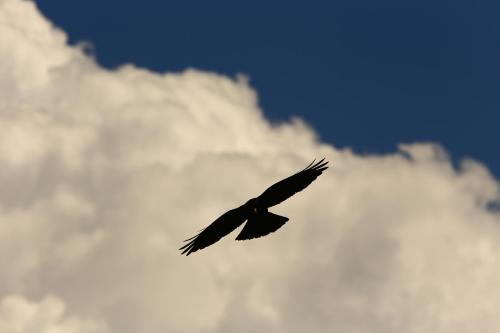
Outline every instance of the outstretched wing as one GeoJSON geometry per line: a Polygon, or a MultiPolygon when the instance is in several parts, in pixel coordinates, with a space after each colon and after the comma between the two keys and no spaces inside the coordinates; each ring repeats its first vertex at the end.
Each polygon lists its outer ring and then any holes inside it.
{"type": "Polygon", "coordinates": [[[274,184],[262,193],[257,199],[267,207],[271,207],[280,203],[287,199],[296,193],[304,189],[316,179],[322,172],[328,168],[328,161],[324,162],[324,158],[315,164],[314,161],[307,167],[303,170],[293,175],[274,184]]]}
{"type": "Polygon", "coordinates": [[[195,236],[184,241],[189,243],[182,246],[179,250],[182,250],[182,254],[188,255],[193,252],[213,244],[231,232],[243,223],[247,218],[247,210],[243,205],[225,213],[195,236]]]}

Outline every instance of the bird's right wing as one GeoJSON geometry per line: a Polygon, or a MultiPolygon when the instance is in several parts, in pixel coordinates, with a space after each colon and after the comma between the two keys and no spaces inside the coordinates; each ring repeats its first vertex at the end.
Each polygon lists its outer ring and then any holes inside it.
{"type": "Polygon", "coordinates": [[[259,201],[267,207],[271,207],[278,204],[287,199],[296,193],[304,189],[316,179],[322,172],[328,168],[327,163],[324,158],[315,164],[314,161],[307,167],[303,170],[297,173],[274,184],[262,193],[258,198],[259,201]]]}
{"type": "Polygon", "coordinates": [[[182,250],[182,254],[188,255],[191,253],[213,244],[231,232],[243,223],[247,218],[247,210],[243,205],[225,213],[195,236],[184,241],[189,243],[183,245],[179,250],[182,250]]]}

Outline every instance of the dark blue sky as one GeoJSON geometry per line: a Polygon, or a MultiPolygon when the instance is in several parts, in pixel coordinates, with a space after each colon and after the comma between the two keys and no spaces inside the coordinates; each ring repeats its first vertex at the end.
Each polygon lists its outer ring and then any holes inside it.
{"type": "Polygon", "coordinates": [[[96,1],[39,0],[38,5],[45,15],[69,34],[71,43],[86,40],[94,44],[98,63],[110,68],[129,62],[157,71],[180,71],[189,67],[233,75],[237,73],[248,74],[260,97],[260,103],[267,117],[274,121],[285,120],[294,115],[302,117],[318,131],[322,139],[339,147],[349,146],[362,153],[392,152],[400,142],[431,141],[440,142],[455,158],[472,157],[486,164],[498,178],[500,174],[499,134],[500,118],[500,1],[418,1],[358,0],[322,2],[196,1],[96,1]]]}

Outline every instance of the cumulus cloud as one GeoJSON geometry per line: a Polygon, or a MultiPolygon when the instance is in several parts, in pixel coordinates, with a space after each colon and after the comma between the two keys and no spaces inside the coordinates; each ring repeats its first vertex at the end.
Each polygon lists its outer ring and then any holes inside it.
{"type": "Polygon", "coordinates": [[[102,324],[80,319],[72,316],[64,317],[66,308],[63,302],[59,299],[50,295],[37,303],[29,301],[18,295],[11,295],[4,298],[0,301],[0,331],[4,333],[21,333],[28,332],[51,333],[104,333],[108,332],[106,326],[102,324]]]}
{"type": "Polygon", "coordinates": [[[458,170],[453,167],[443,149],[433,144],[401,145],[394,154],[362,156],[318,142],[314,131],[298,119],[273,127],[260,111],[256,94],[244,77],[232,78],[191,69],[179,74],[157,74],[129,65],[111,71],[99,67],[78,47],[68,47],[65,33],[51,25],[30,1],[0,0],[0,222],[0,300],[0,330],[8,332],[206,332],[444,332],[497,332],[500,328],[500,213],[487,208],[491,202],[499,199],[498,183],[481,164],[465,159],[458,170]],[[308,189],[274,209],[291,220],[281,231],[263,239],[236,244],[229,236],[216,245],[186,258],[177,253],[180,242],[224,212],[262,191],[268,185],[323,155],[334,165],[308,189]]]}

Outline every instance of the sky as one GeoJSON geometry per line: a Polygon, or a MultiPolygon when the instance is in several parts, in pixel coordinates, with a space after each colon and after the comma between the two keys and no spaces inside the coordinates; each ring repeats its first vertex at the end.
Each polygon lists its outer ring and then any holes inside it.
{"type": "Polygon", "coordinates": [[[500,156],[495,148],[500,140],[498,125],[500,121],[500,25],[497,14],[500,10],[499,1],[428,1],[406,2],[387,0],[319,1],[306,4],[300,1],[277,2],[259,1],[243,4],[230,1],[190,1],[180,2],[146,1],[139,4],[135,1],[87,1],[75,3],[62,0],[36,1],[45,15],[68,33],[71,44],[86,41],[93,45],[97,61],[109,69],[128,63],[160,72],[178,72],[190,67],[232,76],[240,72],[250,77],[251,84],[259,93],[259,103],[267,118],[273,121],[283,121],[297,115],[314,127],[321,139],[338,147],[349,147],[363,154],[395,152],[398,142],[436,142],[444,146],[455,162],[469,156],[485,163],[498,178],[500,174],[500,156]]]}
{"type": "MultiPolygon", "coordinates": [[[[0,245],[0,333],[154,333],[305,332],[415,333],[498,332],[500,328],[500,185],[485,161],[464,156],[453,161],[446,143],[396,138],[388,152],[360,153],[363,149],[328,141],[309,115],[270,116],[271,105],[266,106],[266,92],[249,69],[235,70],[250,77],[178,61],[179,68],[156,70],[134,62],[109,66],[97,57],[102,47],[93,40],[95,56],[89,55],[87,43],[74,44],[63,23],[54,23],[32,1],[0,0],[0,245]],[[236,242],[237,230],[214,245],[185,257],[178,250],[184,240],[228,210],[259,194],[269,185],[307,166],[314,157],[326,157],[332,166],[308,188],[271,210],[291,220],[276,233],[254,241],[236,242]]],[[[294,95],[307,94],[311,82],[298,75],[286,78],[297,87],[294,95]]],[[[116,19],[106,16],[101,19],[113,27],[116,19]]],[[[234,43],[244,43],[245,36],[234,35],[234,43]]],[[[170,43],[174,55],[181,46],[170,43]]],[[[217,49],[219,44],[204,46],[217,49]]]]}

